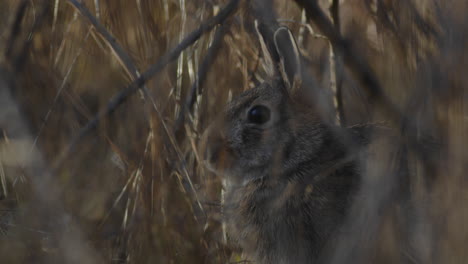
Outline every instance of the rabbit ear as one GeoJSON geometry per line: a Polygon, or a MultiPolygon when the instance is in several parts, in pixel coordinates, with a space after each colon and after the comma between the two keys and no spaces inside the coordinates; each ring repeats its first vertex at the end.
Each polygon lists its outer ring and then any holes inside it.
{"type": "Polygon", "coordinates": [[[274,41],[277,52],[279,56],[279,70],[282,77],[287,88],[290,93],[294,93],[301,85],[301,59],[298,47],[294,38],[291,32],[288,28],[284,27],[279,27],[274,34],[274,41]]]}
{"type": "Polygon", "coordinates": [[[255,20],[255,27],[257,34],[258,35],[261,48],[264,61],[264,67],[266,72],[268,76],[273,77],[276,73],[275,64],[273,61],[273,56],[267,46],[266,42],[262,33],[261,32],[258,20],[255,20]]]}

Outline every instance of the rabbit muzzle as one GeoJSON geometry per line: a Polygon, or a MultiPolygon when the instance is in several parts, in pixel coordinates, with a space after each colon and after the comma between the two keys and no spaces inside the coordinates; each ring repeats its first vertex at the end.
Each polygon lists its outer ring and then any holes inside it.
{"type": "Polygon", "coordinates": [[[219,175],[225,174],[229,167],[230,161],[231,160],[226,140],[218,127],[211,125],[205,132],[202,137],[201,143],[199,148],[200,152],[200,156],[203,158],[203,162],[207,169],[219,175]]]}

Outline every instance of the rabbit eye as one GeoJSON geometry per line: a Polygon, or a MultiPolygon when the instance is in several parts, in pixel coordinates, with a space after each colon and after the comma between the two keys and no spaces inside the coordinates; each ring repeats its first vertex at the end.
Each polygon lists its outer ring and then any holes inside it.
{"type": "Polygon", "coordinates": [[[269,121],[271,116],[270,109],[265,106],[261,105],[256,105],[251,108],[248,113],[248,121],[252,123],[259,124],[263,124],[269,121]]]}

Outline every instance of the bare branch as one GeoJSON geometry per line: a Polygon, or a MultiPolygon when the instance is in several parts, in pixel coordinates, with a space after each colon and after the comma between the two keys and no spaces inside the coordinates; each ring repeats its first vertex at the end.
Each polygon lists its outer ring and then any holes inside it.
{"type": "Polygon", "coordinates": [[[342,55],[344,60],[350,67],[357,78],[367,90],[369,96],[371,100],[373,99],[381,103],[392,117],[397,120],[401,120],[401,113],[384,93],[380,84],[370,66],[365,60],[355,55],[354,50],[348,41],[342,38],[339,32],[334,27],[332,23],[318,5],[316,1],[296,0],[297,3],[306,10],[308,16],[319,28],[322,32],[331,42],[337,51],[342,55]]]}
{"type": "Polygon", "coordinates": [[[68,156],[73,152],[76,145],[91,131],[95,129],[101,120],[111,114],[134,93],[156,74],[162,70],[163,70],[166,65],[177,58],[181,53],[184,50],[198,40],[201,36],[203,34],[211,30],[212,28],[221,23],[236,10],[240,0],[231,0],[217,15],[201,24],[199,28],[192,32],[186,37],[175,47],[169,51],[163,56],[145,72],[128,86],[109,100],[107,107],[94,116],[79,132],[70,142],[70,143],[56,160],[54,168],[58,168],[68,156]]]}
{"type": "MultiPolygon", "coordinates": [[[[109,102],[107,108],[100,112],[83,127],[79,133],[71,142],[56,162],[54,168],[58,168],[66,158],[73,150],[77,143],[87,134],[92,130],[96,128],[99,121],[109,115],[131,95],[141,87],[145,95],[151,102],[154,109],[160,118],[167,136],[179,159],[183,164],[182,157],[174,139],[163,119],[149,90],[144,86],[147,80],[163,69],[170,62],[178,58],[182,51],[199,39],[203,33],[210,31],[215,26],[221,23],[234,12],[237,8],[239,0],[233,0],[222,10],[214,17],[205,22],[196,30],[183,39],[179,45],[161,57],[159,61],[150,67],[146,72],[141,75],[138,71],[131,58],[118,43],[112,35],[90,12],[86,7],[76,0],[68,0],[72,5],[79,10],[82,15],[86,17],[104,39],[129,74],[133,77],[134,81],[126,88],[121,92],[113,97],[109,102]]],[[[192,182],[185,167],[183,167],[183,173],[191,188],[194,194],[200,210],[204,212],[203,208],[198,198],[192,182]]],[[[210,64],[214,57],[214,54],[208,54],[206,64],[210,64]]],[[[199,74],[199,80],[203,81],[205,77],[207,69],[199,74]]],[[[207,67],[202,65],[202,69],[207,67]]],[[[218,47],[220,45],[215,43],[218,47]]],[[[218,49],[216,46],[214,50],[218,49]]]]}
{"type": "Polygon", "coordinates": [[[137,69],[132,61],[131,57],[130,57],[118,43],[116,40],[109,32],[90,12],[82,3],[76,0],[68,0],[70,4],[72,4],[80,13],[82,15],[87,18],[97,31],[106,41],[105,41],[116,55],[117,59],[123,64],[124,68],[132,77],[136,78],[139,74],[137,69]]]}
{"type": "MultiPolygon", "coordinates": [[[[17,56],[13,57],[13,52],[16,40],[21,29],[21,23],[26,11],[27,1],[23,1],[20,5],[17,11],[15,19],[7,46],[5,57],[12,60],[13,74],[19,73],[22,69],[25,61],[27,57],[29,48],[32,42],[33,38],[29,37],[19,46],[17,56]]],[[[33,36],[37,30],[41,27],[46,17],[47,12],[49,8],[47,1],[42,1],[40,5],[40,9],[37,16],[34,21],[29,31],[29,36],[33,36]]]]}
{"type": "Polygon", "coordinates": [[[200,66],[195,82],[192,84],[189,95],[188,95],[185,103],[182,108],[176,121],[175,127],[174,131],[177,133],[181,128],[185,120],[185,116],[187,112],[191,113],[193,110],[193,106],[196,100],[196,96],[202,94],[203,85],[209,70],[221,46],[222,41],[227,29],[225,24],[221,24],[218,29],[217,29],[212,42],[203,61],[200,66]]]}

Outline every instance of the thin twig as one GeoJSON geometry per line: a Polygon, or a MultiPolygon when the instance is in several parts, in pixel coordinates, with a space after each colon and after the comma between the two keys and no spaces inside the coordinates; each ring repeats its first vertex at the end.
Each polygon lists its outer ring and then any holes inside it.
{"type": "MultiPolygon", "coordinates": [[[[343,83],[343,68],[341,59],[340,55],[336,50],[332,44],[331,47],[333,54],[334,70],[334,74],[336,106],[339,118],[340,124],[346,128],[347,123],[344,111],[343,100],[343,93],[342,89],[343,83]]],[[[339,0],[333,0],[330,9],[330,13],[331,13],[335,29],[341,35],[341,27],[340,22],[341,24],[339,13],[339,0]]]]}
{"type": "MultiPolygon", "coordinates": [[[[138,79],[142,77],[138,71],[135,65],[130,57],[118,43],[112,35],[90,12],[86,7],[76,0],[68,0],[74,7],[78,9],[81,14],[88,19],[91,24],[95,27],[97,31],[104,39],[128,73],[132,76],[134,80],[138,81],[138,79]]],[[[180,151],[172,134],[165,123],[161,113],[149,90],[145,87],[143,82],[141,86],[145,96],[150,99],[153,107],[161,121],[165,131],[165,135],[169,140],[164,142],[169,142],[171,147],[173,148],[176,153],[179,160],[182,161],[182,156],[180,151]]],[[[185,178],[189,184],[191,190],[200,209],[204,214],[204,209],[200,202],[191,179],[185,166],[183,166],[182,171],[185,178]]],[[[174,49],[180,54],[185,48],[181,49],[174,49]]],[[[162,70],[165,65],[159,64],[162,65],[159,70],[162,70]]],[[[229,13],[224,12],[227,18],[229,13]]],[[[212,23],[214,27],[217,23],[212,23]]],[[[173,60],[178,57],[173,56],[173,60]]],[[[167,57],[163,56],[163,59],[167,57]]],[[[140,89],[140,86],[136,87],[140,89]]],[[[178,179],[182,182],[182,179],[178,179]]]]}
{"type": "Polygon", "coordinates": [[[133,62],[131,58],[118,43],[116,40],[109,32],[90,12],[82,3],[76,0],[68,0],[80,13],[82,15],[87,18],[94,27],[99,34],[104,38],[106,43],[116,55],[116,58],[123,64],[124,68],[129,74],[135,78],[139,75],[138,71],[133,62]]]}
{"type": "Polygon", "coordinates": [[[334,27],[332,23],[318,5],[317,1],[297,0],[296,1],[299,5],[306,10],[308,17],[318,26],[321,31],[330,41],[338,53],[342,55],[344,60],[350,67],[357,78],[363,85],[366,89],[368,93],[370,101],[374,101],[381,102],[382,104],[394,120],[401,120],[401,112],[390,100],[384,93],[382,87],[368,63],[361,57],[355,55],[354,50],[350,43],[341,37],[341,35],[334,27]]]}
{"type": "Polygon", "coordinates": [[[369,102],[376,104],[379,103],[387,113],[389,118],[400,125],[401,132],[405,140],[415,152],[420,157],[428,172],[434,171],[433,161],[437,156],[427,151],[427,147],[419,139],[416,127],[411,118],[405,116],[401,110],[396,106],[384,92],[382,87],[371,67],[362,56],[357,56],[354,48],[348,41],[342,38],[340,33],[336,30],[331,22],[318,5],[317,1],[299,0],[295,0],[299,6],[305,9],[309,18],[317,25],[325,36],[330,40],[332,44],[361,84],[366,90],[369,97],[369,102]]]}
{"type": "MultiPolygon", "coordinates": [[[[195,42],[205,33],[211,30],[226,19],[236,10],[240,0],[232,0],[215,16],[201,24],[199,28],[192,32],[186,37],[175,47],[162,56],[157,63],[153,64],[147,71],[140,75],[138,72],[131,59],[118,44],[112,36],[90,13],[85,7],[75,0],[69,0],[83,15],[87,17],[101,35],[105,38],[112,49],[117,55],[125,68],[135,79],[132,83],[120,92],[111,98],[106,108],[100,111],[79,131],[78,135],[73,138],[68,145],[55,161],[53,168],[57,170],[74,150],[77,144],[91,131],[95,129],[101,120],[111,114],[133,94],[146,84],[146,82],[165,67],[169,63],[175,60],[184,50],[195,42]]],[[[182,155],[176,144],[174,139],[164,121],[163,124],[164,129],[179,159],[182,159],[182,155]]],[[[193,184],[189,176],[187,169],[183,166],[182,171],[191,188],[194,192],[196,200],[202,212],[204,212],[203,208],[194,189],[193,184]]],[[[162,116],[149,90],[144,87],[143,90],[144,94],[150,99],[154,109],[162,120],[162,116]]]]}
{"type": "Polygon", "coordinates": [[[156,74],[160,72],[167,64],[175,60],[179,56],[181,52],[199,39],[201,35],[211,30],[217,25],[221,23],[236,10],[240,0],[231,0],[218,14],[205,22],[201,24],[199,28],[192,32],[186,37],[175,47],[162,56],[162,57],[145,72],[123,90],[110,99],[106,108],[100,111],[86,124],[70,142],[68,146],[64,150],[60,156],[56,159],[54,168],[58,168],[68,156],[73,152],[76,145],[91,131],[95,129],[101,120],[111,114],[134,93],[156,74]]]}
{"type": "MultiPolygon", "coordinates": [[[[66,72],[62,81],[53,100],[51,105],[48,110],[46,114],[42,119],[42,122],[35,136],[31,147],[29,152],[30,156],[32,152],[33,152],[36,147],[38,141],[52,113],[58,102],[60,97],[62,94],[62,92],[66,86],[72,70],[73,69],[78,58],[81,54],[82,50],[81,46],[76,53],[69,66],[67,72],[66,72]]],[[[92,30],[88,30],[88,32],[85,37],[84,39],[84,43],[86,42],[92,30]]],[[[15,184],[17,179],[14,180],[15,184]]]]}
{"type": "Polygon", "coordinates": [[[185,121],[185,116],[187,113],[192,113],[194,104],[196,100],[196,97],[202,93],[203,85],[206,79],[207,74],[221,46],[222,41],[225,34],[227,30],[225,24],[221,24],[216,31],[212,42],[202,63],[201,64],[194,83],[192,84],[189,95],[187,97],[186,101],[181,110],[175,124],[175,133],[180,130],[182,126],[185,121]]]}

